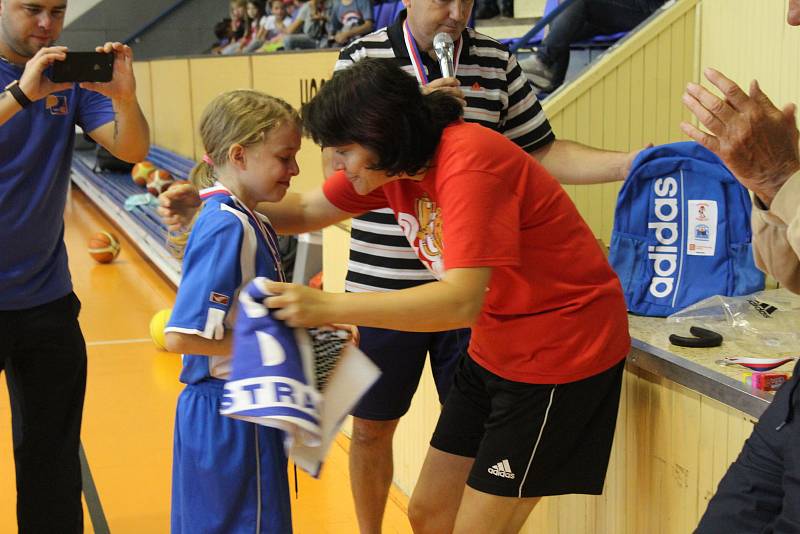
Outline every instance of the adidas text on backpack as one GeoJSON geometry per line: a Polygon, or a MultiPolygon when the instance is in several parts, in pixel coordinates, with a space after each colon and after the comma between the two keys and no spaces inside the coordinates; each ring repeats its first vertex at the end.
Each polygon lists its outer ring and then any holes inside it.
{"type": "Polygon", "coordinates": [[[751,200],[748,192],[735,178],[716,155],[694,142],[681,142],[645,149],[636,158],[618,197],[610,247],[609,260],[620,279],[629,311],[641,315],[666,316],[707,297],[715,295],[735,296],[748,294],[764,288],[764,275],[756,268],[752,257],[750,224],[751,200]]]}

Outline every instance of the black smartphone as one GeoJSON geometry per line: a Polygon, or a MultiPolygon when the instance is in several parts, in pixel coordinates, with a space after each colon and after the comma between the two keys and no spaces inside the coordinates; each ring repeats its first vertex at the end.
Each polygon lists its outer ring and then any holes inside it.
{"type": "Polygon", "coordinates": [[[84,52],[68,52],[64,61],[55,61],[52,66],[51,79],[55,83],[70,82],[111,82],[113,74],[114,53],[84,52]]]}

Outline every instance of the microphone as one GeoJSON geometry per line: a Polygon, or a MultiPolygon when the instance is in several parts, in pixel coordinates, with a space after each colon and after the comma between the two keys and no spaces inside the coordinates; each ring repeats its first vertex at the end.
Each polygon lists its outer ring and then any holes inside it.
{"type": "Polygon", "coordinates": [[[454,58],[454,46],[453,41],[450,35],[444,32],[442,32],[435,35],[433,42],[434,50],[439,62],[443,77],[455,77],[454,58]]]}

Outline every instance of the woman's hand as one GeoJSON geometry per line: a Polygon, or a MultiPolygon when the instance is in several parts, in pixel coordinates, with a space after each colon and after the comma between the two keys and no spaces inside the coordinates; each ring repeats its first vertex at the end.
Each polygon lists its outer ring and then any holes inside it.
{"type": "Polygon", "coordinates": [[[275,296],[269,297],[264,301],[267,307],[274,310],[270,314],[275,318],[285,321],[288,326],[295,327],[313,327],[327,325],[336,321],[334,315],[335,310],[334,301],[338,294],[328,293],[302,285],[277,282],[267,282],[266,289],[275,296]]]}

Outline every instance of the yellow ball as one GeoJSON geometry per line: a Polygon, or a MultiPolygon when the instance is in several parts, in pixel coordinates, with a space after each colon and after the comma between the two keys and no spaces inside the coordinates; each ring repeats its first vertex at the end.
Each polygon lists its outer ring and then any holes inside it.
{"type": "Polygon", "coordinates": [[[171,309],[164,309],[157,312],[152,318],[149,325],[149,330],[153,343],[161,350],[166,350],[164,329],[169,321],[171,309]]]}

